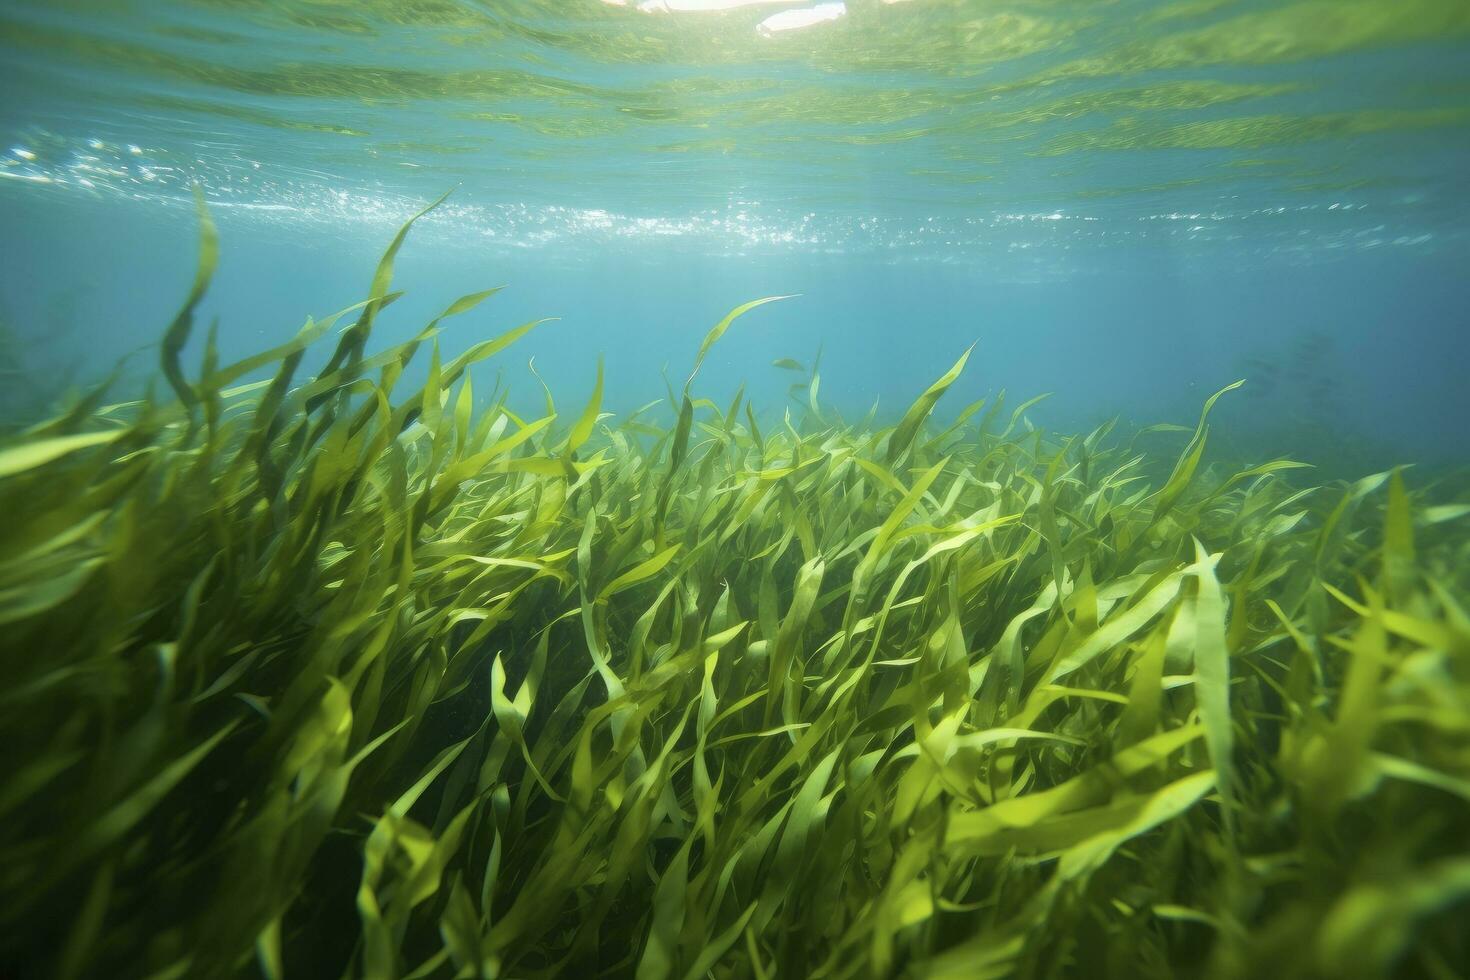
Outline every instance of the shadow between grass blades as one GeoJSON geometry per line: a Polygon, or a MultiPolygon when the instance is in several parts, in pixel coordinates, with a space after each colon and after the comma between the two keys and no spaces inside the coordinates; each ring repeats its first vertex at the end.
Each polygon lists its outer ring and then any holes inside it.
{"type": "Polygon", "coordinates": [[[409,221],[379,263],[367,299],[240,363],[220,365],[211,330],[197,372],[181,361],[215,263],[215,233],[201,202],[202,256],[194,288],[160,348],[171,396],[107,405],[100,389],[0,445],[0,732],[7,747],[0,792],[0,971],[25,975],[175,977],[889,977],[1452,976],[1470,955],[1452,908],[1470,895],[1469,504],[1447,484],[1410,489],[1398,470],[1322,487],[1294,484],[1287,459],[1236,470],[1205,464],[1212,396],[1177,457],[1135,447],[1159,436],[1051,435],[997,401],[970,405],[943,427],[930,417],[968,353],[892,426],[846,421],[820,403],[814,365],[801,411],[763,416],[739,395],[723,407],[695,394],[699,361],[751,302],[709,331],[683,389],[620,419],[602,413],[601,386],[563,418],[549,390],[542,418],[516,416],[499,389],[477,411],[471,369],[536,327],[532,321],[441,362],[435,334],[495,291],[460,298],[407,343],[368,352],[409,221]],[[295,378],[306,349],[351,317],[318,376],[295,378]],[[427,353],[427,383],[409,393],[399,383],[407,363],[427,353]]]}

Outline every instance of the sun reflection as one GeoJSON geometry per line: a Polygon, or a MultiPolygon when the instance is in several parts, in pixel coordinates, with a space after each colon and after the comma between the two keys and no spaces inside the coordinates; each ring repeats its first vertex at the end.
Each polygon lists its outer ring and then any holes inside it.
{"type": "Polygon", "coordinates": [[[763,36],[770,36],[776,33],[801,29],[836,20],[844,16],[847,12],[845,2],[824,2],[811,7],[782,11],[763,20],[757,27],[757,31],[763,36]]]}
{"type": "MultiPolygon", "coordinates": [[[[847,11],[845,2],[821,2],[811,6],[795,7],[795,0],[640,0],[636,5],[638,11],[645,13],[695,13],[724,12],[747,7],[780,6],[789,8],[768,16],[757,24],[756,32],[764,37],[834,21],[846,15],[847,11]]],[[[609,5],[623,7],[630,6],[630,0],[602,0],[609,5]]],[[[885,4],[902,0],[884,0],[885,4]]]]}

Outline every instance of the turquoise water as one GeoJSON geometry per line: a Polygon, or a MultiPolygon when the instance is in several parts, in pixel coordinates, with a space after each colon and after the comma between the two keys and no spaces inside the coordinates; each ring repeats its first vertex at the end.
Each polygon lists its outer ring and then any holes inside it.
{"type": "Polygon", "coordinates": [[[1469,976],[1470,754],[1470,3],[1465,0],[6,0],[0,17],[0,980],[23,977],[697,977],[1360,978],[1469,976]],[[197,309],[179,314],[216,225],[220,262],[197,309]],[[406,232],[385,308],[379,258],[406,220],[448,194],[406,232]],[[302,323],[368,300],[308,349],[290,347],[302,323]],[[504,291],[413,341],[456,298],[504,284],[504,291]],[[483,361],[484,343],[540,316],[556,318],[483,361]],[[711,325],[762,296],[722,337],[711,325]]]}
{"type": "Polygon", "coordinates": [[[626,406],[663,394],[658,367],[683,362],[706,326],[739,300],[780,291],[804,294],[733,337],[710,369],[779,400],[786,380],[767,362],[824,348],[826,396],[859,411],[877,398],[896,407],[976,339],[978,359],[964,382],[974,392],[1055,393],[1037,419],[1067,429],[1116,414],[1142,421],[1186,421],[1204,393],[1244,375],[1251,395],[1228,407],[1230,430],[1250,447],[1359,464],[1465,459],[1465,387],[1470,141],[1470,8],[1459,2],[850,2],[835,19],[774,31],[813,4],[563,2],[93,2],[7,3],[0,25],[6,96],[0,110],[0,207],[8,237],[0,310],[32,367],[91,377],[158,336],[187,284],[195,238],[187,187],[199,182],[224,233],[221,273],[204,313],[220,315],[222,349],[245,353],[361,296],[376,252],[408,213],[450,188],[452,197],[417,229],[401,263],[408,295],[384,330],[406,334],[458,290],[509,284],[493,308],[445,338],[450,348],[533,313],[563,320],[524,348],[554,387],[585,385],[597,350],[609,355],[609,398],[626,406]]]}

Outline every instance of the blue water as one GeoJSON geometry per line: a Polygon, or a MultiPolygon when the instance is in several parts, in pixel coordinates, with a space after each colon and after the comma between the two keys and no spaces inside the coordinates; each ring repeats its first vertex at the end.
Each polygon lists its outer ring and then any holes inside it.
{"type": "Polygon", "coordinates": [[[1242,457],[1290,454],[1345,474],[1400,462],[1460,465],[1470,459],[1470,313],[1470,7],[1462,2],[969,2],[849,3],[840,18],[781,31],[768,18],[813,4],[764,4],[723,11],[644,10],[602,2],[111,2],[72,0],[10,3],[1,11],[0,218],[5,230],[0,315],[41,390],[101,376],[130,354],[133,384],[151,371],[154,344],[189,286],[197,240],[189,185],[201,185],[222,234],[221,264],[200,318],[219,317],[222,357],[245,356],[364,296],[378,255],[400,222],[448,188],[455,193],[411,233],[394,280],[408,294],[381,319],[376,345],[405,338],[460,294],[505,283],[503,294],[445,328],[446,354],[535,316],[558,316],[491,365],[532,406],[541,398],[528,359],[568,405],[581,405],[599,354],[606,356],[608,409],[625,411],[664,394],[660,370],[682,377],[705,330],[734,304],[771,293],[801,294],[743,319],[716,349],[701,378],[706,394],[727,399],[738,384],[774,413],[796,377],[769,362],[821,354],[822,398],[847,415],[899,410],[973,342],[978,346],[951,408],[1004,387],[1013,403],[1051,391],[1028,415],[1035,424],[1072,432],[1117,415],[1135,423],[1191,423],[1206,395],[1241,376],[1249,384],[1220,408],[1218,445],[1242,457]]]}

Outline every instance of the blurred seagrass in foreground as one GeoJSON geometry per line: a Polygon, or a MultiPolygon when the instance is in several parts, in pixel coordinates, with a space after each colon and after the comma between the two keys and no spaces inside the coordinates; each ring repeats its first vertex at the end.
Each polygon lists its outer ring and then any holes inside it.
{"type": "MultiPolygon", "coordinates": [[[[171,397],[107,405],[100,390],[0,445],[0,895],[0,974],[72,977],[977,977],[1455,977],[1470,960],[1470,940],[1456,922],[1470,897],[1470,498],[1450,484],[1420,485],[1399,471],[1313,487],[1284,459],[1235,470],[1206,463],[1212,396],[1183,446],[1165,453],[1168,433],[1051,435],[997,402],[930,419],[965,356],[891,426],[846,422],[821,404],[815,366],[803,410],[778,416],[697,396],[699,362],[749,303],[710,330],[682,390],[621,419],[601,412],[601,377],[587,402],[531,420],[475,395],[470,370],[537,326],[533,321],[441,362],[434,321],[411,341],[376,353],[367,347],[407,225],[383,257],[366,300],[253,359],[220,365],[210,332],[199,369],[180,360],[215,262],[214,232],[206,214],[199,276],[160,350],[171,397]],[[307,347],[347,321],[317,376],[296,377],[307,347]],[[408,393],[397,382],[415,355],[428,357],[427,384],[408,393]]],[[[488,292],[454,301],[443,316],[469,312],[488,292]]]]}

